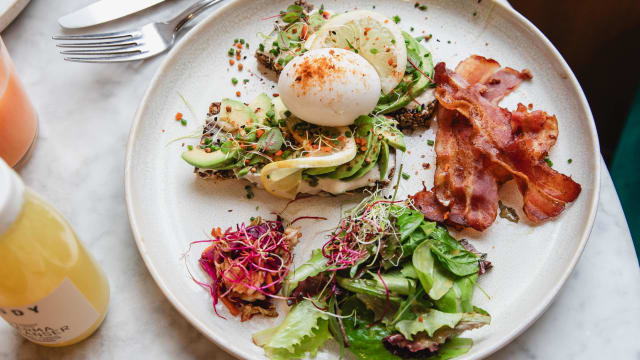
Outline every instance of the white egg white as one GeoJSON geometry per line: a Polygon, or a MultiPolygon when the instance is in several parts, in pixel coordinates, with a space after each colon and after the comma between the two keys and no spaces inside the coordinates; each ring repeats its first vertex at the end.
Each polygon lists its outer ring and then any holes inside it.
{"type": "Polygon", "coordinates": [[[293,59],[285,66],[280,75],[278,83],[278,91],[283,102],[294,115],[307,122],[321,126],[345,126],[353,124],[357,116],[369,114],[375,107],[381,93],[381,84],[379,76],[374,67],[361,56],[351,51],[334,48],[324,48],[309,51],[302,55],[293,59]]]}

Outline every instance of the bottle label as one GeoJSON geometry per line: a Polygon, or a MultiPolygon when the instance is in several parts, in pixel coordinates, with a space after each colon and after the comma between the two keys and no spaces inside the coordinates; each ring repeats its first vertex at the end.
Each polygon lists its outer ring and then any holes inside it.
{"type": "Polygon", "coordinates": [[[69,279],[65,278],[62,282],[50,295],[35,303],[26,306],[14,307],[0,307],[0,316],[19,331],[21,335],[35,343],[46,344],[57,344],[69,341],[81,335],[98,319],[100,315],[91,304],[69,279]]]}

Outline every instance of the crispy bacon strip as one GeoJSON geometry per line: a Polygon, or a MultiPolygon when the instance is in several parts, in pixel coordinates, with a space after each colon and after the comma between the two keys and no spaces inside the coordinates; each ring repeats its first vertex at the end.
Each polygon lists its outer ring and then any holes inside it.
{"type": "Polygon", "coordinates": [[[537,111],[529,112],[524,105],[520,103],[517,107],[517,110],[511,113],[511,126],[517,141],[523,143],[525,147],[531,150],[535,159],[543,159],[556,141],[558,136],[558,126],[556,117],[552,115],[551,116],[542,111],[537,111]]]}
{"type": "Polygon", "coordinates": [[[439,125],[436,140],[436,151],[438,155],[434,182],[436,199],[439,203],[447,206],[450,210],[447,215],[448,221],[455,224],[477,228],[482,228],[486,223],[491,224],[495,219],[497,213],[498,189],[495,177],[490,172],[491,163],[489,159],[472,146],[473,129],[467,120],[458,113],[441,107],[438,114],[439,125]]]}
{"type": "Polygon", "coordinates": [[[530,112],[521,103],[513,113],[498,106],[499,101],[512,91],[523,81],[532,77],[527,69],[520,72],[510,68],[501,68],[497,61],[474,55],[461,62],[454,72],[446,69],[444,62],[436,65],[435,80],[438,84],[436,96],[441,106],[438,115],[439,126],[436,138],[437,161],[433,193],[425,190],[413,196],[414,203],[430,219],[483,230],[492,225],[497,213],[497,185],[514,176],[523,195],[525,213],[531,221],[538,222],[557,215],[564,209],[565,203],[573,201],[580,192],[580,185],[549,167],[543,160],[549,150],[555,143],[558,134],[557,119],[541,111],[530,112]]]}

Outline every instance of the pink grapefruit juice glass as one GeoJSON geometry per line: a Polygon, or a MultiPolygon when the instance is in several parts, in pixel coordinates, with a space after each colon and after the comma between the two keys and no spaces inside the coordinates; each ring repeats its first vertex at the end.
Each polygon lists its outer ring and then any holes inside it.
{"type": "Polygon", "coordinates": [[[36,138],[38,126],[37,114],[16,74],[15,69],[4,44],[0,37],[0,157],[4,159],[9,165],[16,168],[21,166],[29,156],[36,138]]]}

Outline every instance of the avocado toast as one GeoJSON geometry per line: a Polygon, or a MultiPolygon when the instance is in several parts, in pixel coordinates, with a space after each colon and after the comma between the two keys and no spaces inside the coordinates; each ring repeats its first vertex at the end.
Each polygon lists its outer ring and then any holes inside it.
{"type": "Polygon", "coordinates": [[[288,181],[292,181],[295,191],[281,197],[292,197],[299,192],[310,193],[326,192],[334,194],[365,187],[387,184],[395,159],[392,155],[395,150],[405,151],[404,137],[392,119],[381,116],[361,116],[353,126],[337,128],[316,126],[305,122],[292,115],[278,98],[271,98],[263,93],[247,105],[237,100],[227,99],[212,104],[199,146],[193,146],[181,155],[184,160],[195,167],[195,171],[201,178],[218,180],[241,178],[263,185],[269,190],[268,184],[273,184],[273,191],[277,196],[288,181]],[[270,177],[262,181],[261,172],[267,165],[289,161],[289,166],[275,169],[270,177]]]}

